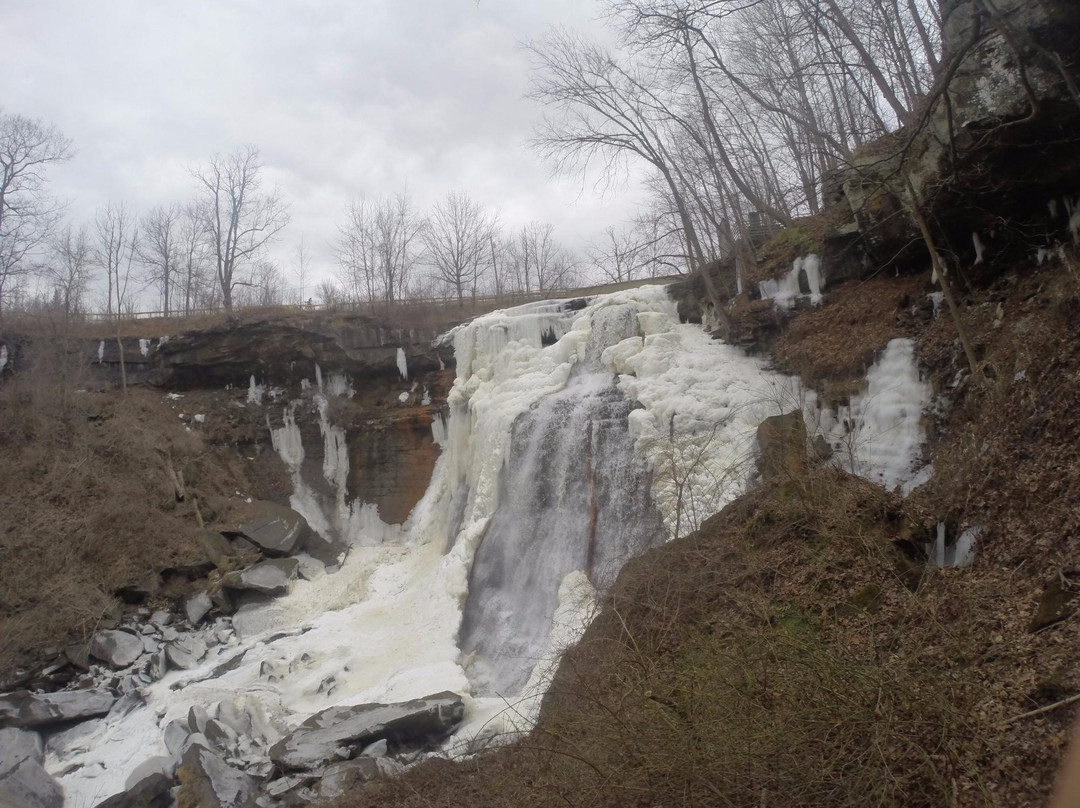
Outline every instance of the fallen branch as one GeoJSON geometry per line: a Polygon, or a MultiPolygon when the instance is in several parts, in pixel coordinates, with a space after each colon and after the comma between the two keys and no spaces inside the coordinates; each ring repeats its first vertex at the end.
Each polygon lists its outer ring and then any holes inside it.
{"type": "Polygon", "coordinates": [[[1037,716],[1071,704],[1080,700],[1080,693],[1078,693],[1054,703],[1025,713],[1014,717],[1005,721],[1005,724],[1010,724],[1028,718],[1037,716]]]}

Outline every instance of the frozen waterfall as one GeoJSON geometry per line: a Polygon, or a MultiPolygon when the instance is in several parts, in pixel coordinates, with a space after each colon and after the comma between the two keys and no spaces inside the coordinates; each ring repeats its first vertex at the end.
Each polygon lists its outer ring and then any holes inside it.
{"type": "MultiPolygon", "coordinates": [[[[465,695],[466,721],[451,745],[479,732],[520,730],[534,717],[560,649],[580,635],[596,604],[594,588],[607,586],[629,555],[692,527],[746,489],[755,430],[762,418],[803,405],[798,385],[678,319],[675,306],[662,287],[648,286],[594,299],[535,303],[481,317],[446,336],[454,343],[458,376],[448,397],[449,418],[432,426],[442,451],[428,488],[400,533],[374,541],[361,520],[346,518],[363,504],[327,499],[352,545],[338,573],[292,584],[289,593],[247,617],[254,632],[222,632],[200,665],[140,686],[129,711],[82,724],[49,740],[46,768],[62,782],[69,806],[89,806],[121,791],[140,763],[169,755],[163,729],[196,707],[212,716],[258,711],[260,733],[243,739],[232,766],[255,772],[266,769],[268,745],[320,710],[335,706],[402,701],[449,689],[465,695]]],[[[261,404],[285,409],[282,427],[274,431],[274,445],[291,469],[322,459],[322,480],[339,492],[347,458],[327,409],[320,407],[320,445],[304,446],[289,404],[261,404]]]]}
{"type": "Polygon", "coordinates": [[[558,601],[559,585],[570,572],[583,571],[598,589],[609,586],[625,560],[661,542],[664,535],[660,517],[652,502],[648,469],[636,455],[628,429],[629,402],[617,390],[611,373],[594,370],[573,375],[565,390],[548,396],[515,422],[508,461],[501,480],[498,507],[487,528],[473,562],[461,634],[461,650],[476,657],[468,673],[479,691],[513,695],[521,692],[544,648],[558,601]]]}

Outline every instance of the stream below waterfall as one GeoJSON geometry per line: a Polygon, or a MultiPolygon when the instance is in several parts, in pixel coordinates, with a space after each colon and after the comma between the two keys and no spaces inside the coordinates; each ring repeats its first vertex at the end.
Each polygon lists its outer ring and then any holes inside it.
{"type": "MultiPolygon", "coordinates": [[[[427,492],[400,531],[377,523],[363,503],[345,501],[348,457],[323,405],[326,484],[340,488],[336,521],[352,544],[338,571],[312,581],[294,580],[288,594],[244,614],[232,632],[211,626],[219,634],[201,666],[172,672],[143,688],[124,713],[86,722],[48,738],[46,768],[63,783],[68,808],[88,808],[128,787],[134,773],[176,764],[165,738],[168,727],[196,709],[211,717],[240,717],[247,733],[231,741],[229,766],[266,777],[269,747],[310,716],[329,707],[405,701],[448,690],[464,696],[465,718],[443,753],[467,750],[472,738],[528,729],[561,650],[578,637],[597,607],[598,597],[629,557],[670,538],[677,521],[683,532],[742,493],[753,476],[754,430],[766,416],[814,406],[795,381],[768,370],[764,364],[678,320],[675,305],[658,285],[591,298],[584,307],[559,300],[485,315],[452,331],[458,374],[448,399],[448,420],[433,423],[433,439],[443,447],[427,492]]],[[[304,449],[286,408],[286,423],[273,442],[290,468],[299,468],[304,449]]],[[[291,503],[316,529],[328,519],[298,485],[291,503]]]]}

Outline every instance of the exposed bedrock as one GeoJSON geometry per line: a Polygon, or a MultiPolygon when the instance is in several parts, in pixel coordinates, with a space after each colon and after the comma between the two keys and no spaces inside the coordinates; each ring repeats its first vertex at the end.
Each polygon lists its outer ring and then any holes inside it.
{"type": "MultiPolygon", "coordinates": [[[[398,351],[403,349],[411,375],[439,369],[454,362],[450,347],[435,348],[432,343],[443,329],[390,327],[367,315],[355,314],[312,313],[282,316],[171,335],[149,331],[141,337],[69,340],[68,351],[84,356],[89,366],[88,387],[120,387],[125,373],[128,384],[146,384],[176,390],[247,386],[252,375],[260,383],[284,388],[313,377],[316,363],[327,374],[342,373],[369,378],[399,376],[398,351]]],[[[6,369],[10,373],[31,365],[36,350],[33,337],[0,333],[0,341],[9,347],[6,369]]]]}

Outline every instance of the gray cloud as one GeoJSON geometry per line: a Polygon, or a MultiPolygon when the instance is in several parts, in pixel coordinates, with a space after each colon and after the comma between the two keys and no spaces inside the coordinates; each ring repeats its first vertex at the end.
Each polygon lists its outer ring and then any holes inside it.
{"type": "Polygon", "coordinates": [[[601,199],[587,183],[553,179],[526,144],[540,109],[522,97],[528,81],[528,60],[518,44],[555,24],[597,30],[592,3],[570,0],[292,0],[6,0],[0,11],[6,46],[0,53],[0,71],[6,77],[5,110],[50,119],[75,141],[77,157],[51,174],[54,193],[71,201],[71,216],[84,219],[108,199],[122,199],[141,209],[191,195],[190,165],[247,142],[259,145],[270,179],[279,183],[290,202],[294,220],[274,257],[287,264],[303,233],[319,273],[329,271],[331,259],[325,244],[334,236],[343,206],[354,194],[387,194],[408,188],[423,207],[452,189],[464,189],[514,226],[535,218],[554,222],[563,240],[578,247],[608,224],[627,219],[638,199],[634,189],[601,199]]]}

